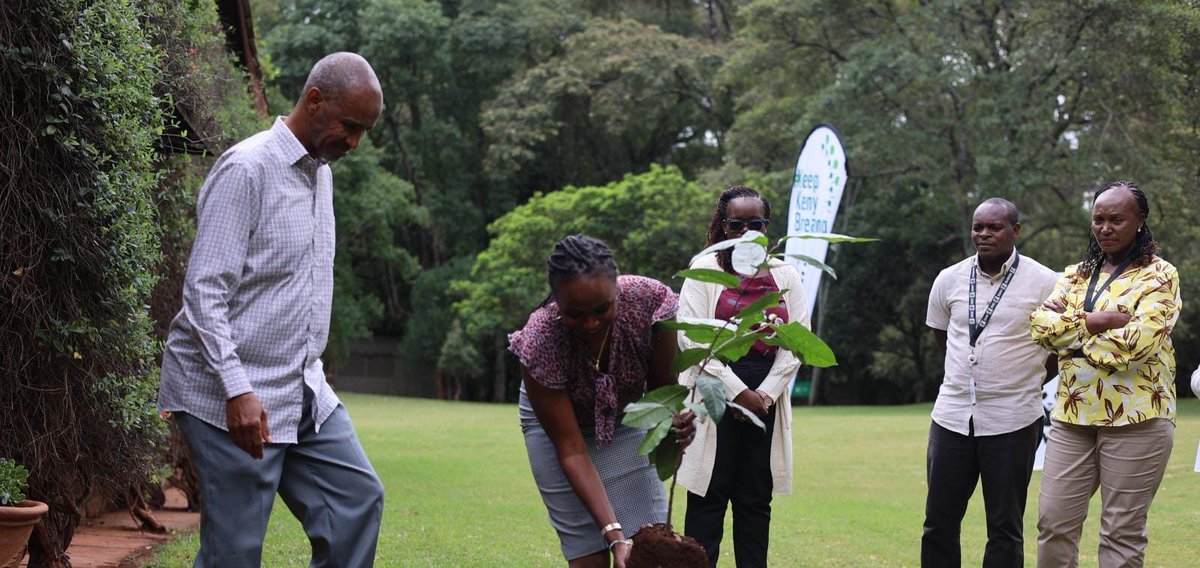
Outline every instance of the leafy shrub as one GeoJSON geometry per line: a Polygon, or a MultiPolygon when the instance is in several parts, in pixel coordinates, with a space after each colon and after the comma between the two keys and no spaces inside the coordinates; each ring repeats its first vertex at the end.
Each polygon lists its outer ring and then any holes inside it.
{"type": "MultiPolygon", "coordinates": [[[[212,4],[193,0],[180,3],[130,2],[126,0],[16,0],[0,4],[0,96],[7,110],[0,136],[0,369],[0,452],[22,461],[33,474],[29,492],[52,506],[30,551],[31,565],[67,566],[65,552],[82,505],[89,497],[118,495],[157,474],[167,431],[155,408],[158,346],[147,307],[163,263],[158,212],[163,163],[155,150],[166,124],[164,111],[176,107],[169,93],[188,83],[171,81],[163,74],[171,55],[188,51],[182,38],[198,31],[191,25],[210,17],[209,31],[216,29],[212,4]]],[[[206,43],[218,63],[228,66],[219,40],[206,43]]],[[[212,66],[178,66],[203,81],[212,66]]],[[[187,239],[187,224],[165,224],[187,239]]],[[[227,123],[239,114],[216,115],[227,123]]]]}
{"type": "Polygon", "coordinates": [[[23,465],[7,458],[0,458],[0,506],[13,506],[25,499],[24,491],[27,487],[28,471],[23,465]]]}

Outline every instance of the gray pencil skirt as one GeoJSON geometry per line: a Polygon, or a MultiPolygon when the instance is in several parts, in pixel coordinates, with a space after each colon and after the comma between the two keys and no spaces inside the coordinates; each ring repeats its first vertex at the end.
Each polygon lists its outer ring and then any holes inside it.
{"type": "MultiPolygon", "coordinates": [[[[601,479],[615,514],[627,537],[632,536],[644,523],[666,523],[667,505],[665,488],[647,457],[638,455],[637,450],[647,431],[618,424],[614,434],[614,444],[601,448],[596,447],[593,432],[585,428],[583,432],[591,460],[601,479]]],[[[607,544],[600,533],[600,528],[574,492],[559,465],[553,443],[533,415],[523,391],[520,403],[521,423],[533,476],[549,515],[550,522],[558,534],[562,551],[567,561],[605,550],[607,544]]]]}

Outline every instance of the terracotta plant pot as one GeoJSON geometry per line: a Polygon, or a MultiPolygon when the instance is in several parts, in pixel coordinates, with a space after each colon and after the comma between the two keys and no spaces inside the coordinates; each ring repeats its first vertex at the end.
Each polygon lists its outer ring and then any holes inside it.
{"type": "Polygon", "coordinates": [[[48,511],[48,507],[45,503],[29,500],[24,500],[14,506],[0,506],[0,568],[14,568],[18,566],[25,556],[25,548],[33,528],[48,511]]]}

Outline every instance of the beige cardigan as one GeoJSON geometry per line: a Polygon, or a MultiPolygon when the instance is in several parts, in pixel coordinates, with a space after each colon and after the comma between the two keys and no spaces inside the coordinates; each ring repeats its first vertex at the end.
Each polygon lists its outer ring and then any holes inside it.
{"type": "MultiPolygon", "coordinates": [[[[790,351],[779,349],[771,370],[759,389],[769,394],[776,404],[771,460],[774,494],[790,494],[792,486],[792,453],[790,392],[785,392],[801,361],[790,351]]],[[[714,421],[707,419],[698,424],[694,440],[686,449],[679,472],[678,482],[693,493],[704,497],[710,483],[716,455],[717,427],[714,421]]],[[[724,289],[722,285],[688,279],[684,282],[679,298],[678,317],[713,318],[720,294],[724,289]]],[[[809,315],[799,273],[791,264],[771,258],[771,274],[780,290],[786,290],[784,298],[789,314],[788,321],[799,321],[809,328],[809,315]]],[[[705,372],[720,379],[725,386],[727,400],[731,400],[747,387],[727,365],[714,359],[705,368],[705,372]]],[[[715,252],[696,260],[691,268],[720,269],[715,252]]],[[[681,372],[680,383],[691,388],[701,368],[697,365],[681,372]]],[[[690,340],[682,332],[677,336],[680,349],[696,348],[698,344],[690,340]]]]}

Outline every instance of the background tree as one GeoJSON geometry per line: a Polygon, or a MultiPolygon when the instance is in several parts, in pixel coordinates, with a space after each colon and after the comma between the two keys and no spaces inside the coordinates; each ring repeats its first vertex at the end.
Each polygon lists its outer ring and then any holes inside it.
{"type": "Polygon", "coordinates": [[[403,231],[420,231],[429,224],[427,210],[414,204],[414,193],[412,185],[381,166],[383,152],[365,137],[358,150],[335,164],[336,190],[333,197],[336,219],[335,287],[328,353],[335,363],[345,359],[350,341],[369,338],[372,330],[380,325],[386,313],[400,313],[405,300],[398,296],[399,283],[411,281],[421,271],[418,259],[400,244],[403,231]]]}
{"type": "MultiPolygon", "coordinates": [[[[474,317],[426,300],[447,297],[435,284],[454,278],[468,263],[516,280],[472,288],[462,305],[530,308],[513,296],[534,296],[514,264],[529,261],[499,242],[505,213],[569,187],[601,186],[666,163],[713,195],[725,185],[746,182],[780,198],[787,196],[798,144],[817,122],[832,121],[846,141],[851,173],[838,230],[883,238],[885,243],[843,251],[835,245],[830,257],[842,278],[830,284],[827,311],[855,316],[831,318],[825,336],[844,357],[827,400],[887,403],[930,399],[942,372],[923,322],[923,300],[937,271],[971,252],[967,226],[973,208],[986,197],[1003,196],[1019,204],[1025,216],[1021,250],[1056,268],[1073,261],[1086,240],[1086,196],[1105,179],[1130,178],[1143,184],[1151,198],[1165,256],[1181,267],[1188,295],[1196,229],[1188,222],[1198,190],[1200,7],[1166,0],[1035,2],[934,0],[919,3],[762,0],[747,1],[507,0],[260,0],[278,13],[260,19],[279,87],[295,91],[312,61],[333,49],[355,49],[377,63],[389,106],[372,139],[379,151],[379,166],[412,186],[412,207],[424,212],[394,228],[395,244],[417,262],[384,283],[358,287],[384,307],[377,323],[361,319],[371,331],[404,335],[406,347],[433,359],[457,316],[493,372],[505,367],[503,333],[519,322],[490,307],[474,317]]],[[[1196,363],[1197,341],[1184,320],[1175,334],[1182,369],[1196,363]]],[[[543,248],[564,235],[564,226],[537,227],[543,248]]],[[[604,227],[574,223],[579,232],[603,232],[604,227]]]]}
{"type": "MultiPolygon", "coordinates": [[[[437,363],[437,369],[441,398],[456,400],[462,399],[464,383],[473,383],[483,376],[486,367],[479,352],[472,341],[463,331],[459,321],[455,320],[451,325],[445,337],[437,363]]],[[[495,395],[497,399],[503,400],[505,394],[501,392],[495,395]]]]}
{"type": "Polygon", "coordinates": [[[605,183],[629,172],[642,172],[653,162],[678,162],[690,172],[719,163],[719,147],[730,118],[724,96],[713,88],[711,79],[721,62],[718,49],[635,21],[589,20],[586,30],[565,40],[563,54],[531,69],[507,86],[487,105],[482,124],[490,143],[485,164],[493,178],[506,179],[529,167],[539,174],[526,182],[533,187],[561,187],[565,185],[605,183]]]}
{"type": "Polygon", "coordinates": [[[167,448],[165,423],[154,408],[158,348],[151,313],[158,319],[175,315],[166,289],[176,286],[190,232],[191,198],[200,181],[193,168],[205,158],[165,155],[167,133],[219,148],[238,133],[232,124],[252,129],[257,121],[243,75],[228,59],[213,3],[175,3],[51,0],[9,2],[0,7],[0,87],[7,111],[0,135],[0,349],[0,453],[29,467],[31,495],[50,504],[52,510],[35,531],[29,554],[32,566],[69,566],[65,552],[85,505],[141,497],[136,493],[160,474],[167,448]],[[187,118],[190,128],[172,124],[174,114],[187,118]]]}
{"type": "MultiPolygon", "coordinates": [[[[852,176],[840,228],[847,232],[883,236],[888,245],[858,248],[835,257],[841,279],[833,289],[828,310],[852,310],[856,317],[832,319],[829,339],[840,352],[853,351],[833,373],[847,386],[834,399],[892,402],[930,399],[940,378],[940,365],[930,364],[921,301],[938,270],[971,252],[968,224],[973,208],[986,197],[1003,196],[1019,204],[1026,217],[1020,248],[1056,268],[1076,260],[1086,238],[1085,194],[1107,179],[1130,178],[1141,182],[1155,199],[1156,226],[1178,227],[1176,201],[1195,188],[1195,174],[1169,165],[1183,153],[1195,156],[1195,147],[1169,127],[1193,116],[1195,49],[1162,36],[1194,37],[1197,9],[1167,2],[1102,3],[925,2],[920,4],[761,1],[745,6],[742,42],[722,74],[738,93],[738,115],[730,134],[732,160],[752,169],[782,169],[780,149],[794,143],[797,134],[819,119],[835,120],[846,141],[852,176]],[[886,265],[861,261],[889,248],[886,265]],[[920,214],[898,223],[897,210],[920,214]],[[838,338],[855,338],[856,346],[838,346],[838,338]],[[1159,24],[1169,16],[1173,23],[1165,30],[1159,24]]],[[[1179,233],[1161,231],[1166,257],[1181,265],[1186,259],[1175,255],[1179,233]]]]}
{"type": "Polygon", "coordinates": [[[545,275],[545,259],[552,245],[565,235],[583,233],[605,241],[612,249],[623,273],[649,276],[671,284],[673,274],[687,265],[693,253],[702,248],[716,195],[690,182],[674,167],[653,166],[646,174],[630,174],[620,181],[603,186],[569,187],[550,193],[538,194],[489,226],[494,236],[488,248],[477,257],[469,277],[454,280],[453,290],[464,298],[454,306],[469,336],[491,341],[501,361],[495,362],[496,390],[503,390],[508,398],[516,389],[516,383],[507,382],[508,359],[503,359],[507,333],[522,326],[528,314],[547,297],[549,290],[545,275]]]}
{"type": "MultiPolygon", "coordinates": [[[[454,314],[440,301],[438,285],[460,275],[489,241],[485,227],[539,190],[552,191],[569,184],[608,183],[631,171],[646,171],[653,162],[674,162],[691,172],[718,161],[720,133],[729,119],[728,106],[711,88],[711,78],[720,60],[707,45],[629,20],[588,19],[597,14],[639,18],[689,33],[699,33],[696,6],[681,2],[604,4],[569,0],[504,1],[346,0],[261,1],[255,5],[259,32],[265,36],[262,48],[273,77],[274,102],[290,107],[290,93],[298,93],[313,61],[339,48],[360,52],[373,62],[381,81],[388,106],[371,136],[380,169],[412,188],[404,207],[416,213],[392,219],[390,244],[386,238],[351,245],[339,236],[339,245],[356,247],[354,261],[338,250],[336,304],[347,308],[331,329],[331,347],[338,349],[373,332],[403,335],[406,354],[435,362],[454,314]],[[593,83],[592,111],[571,107],[580,122],[563,127],[553,140],[529,150],[546,154],[534,162],[522,162],[500,176],[487,169],[487,157],[505,153],[493,151],[497,129],[489,130],[484,115],[503,118],[505,129],[555,128],[544,122],[536,126],[512,93],[537,86],[538,77],[556,73],[570,75],[570,66],[596,59],[579,79],[593,83]],[[588,153],[575,152],[570,163],[554,157],[556,143],[584,148],[598,134],[609,149],[602,170],[588,153]],[[627,116],[628,105],[641,106],[644,112],[627,116]],[[599,133],[589,130],[588,123],[598,124],[599,133]]],[[[334,165],[339,191],[356,192],[358,174],[345,175],[341,164],[334,165]]],[[[338,223],[371,212],[338,202],[338,223]]],[[[558,105],[562,93],[545,94],[547,105],[558,105]]],[[[504,353],[487,342],[487,356],[504,353]]]]}

